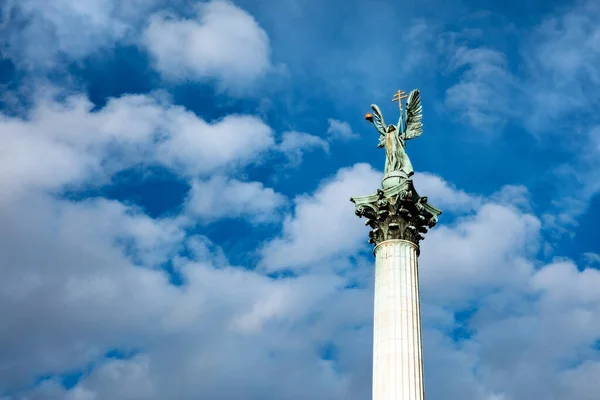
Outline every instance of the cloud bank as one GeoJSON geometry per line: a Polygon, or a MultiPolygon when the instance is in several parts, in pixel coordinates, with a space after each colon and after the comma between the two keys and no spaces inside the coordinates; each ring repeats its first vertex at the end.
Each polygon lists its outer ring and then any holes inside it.
{"type": "MultiPolygon", "coordinates": [[[[365,399],[371,394],[373,260],[364,223],[355,217],[349,196],[373,193],[382,176],[364,156],[338,150],[347,144],[366,145],[348,122],[328,118],[340,112],[330,109],[302,118],[293,95],[281,95],[297,112],[298,124],[288,122],[282,111],[259,116],[236,96],[262,84],[273,68],[272,53],[281,50],[281,37],[271,35],[273,26],[261,7],[220,1],[168,7],[157,1],[114,2],[109,0],[44,2],[28,0],[4,4],[5,55],[24,78],[13,91],[26,98],[23,109],[0,108],[0,180],[3,185],[0,199],[0,399],[62,399],[365,399]],[[211,116],[206,104],[179,104],[176,90],[160,88],[146,93],[123,93],[94,104],[90,94],[69,86],[40,84],[39,76],[49,77],[91,57],[108,58],[116,46],[131,46],[146,52],[150,64],[166,83],[195,90],[216,89],[229,100],[213,99],[219,115],[211,116]],[[136,198],[120,176],[130,172],[139,181],[156,168],[170,172],[185,188],[176,205],[155,216],[145,207],[171,190],[155,189],[136,198]],[[316,125],[328,126],[322,137],[310,133],[316,125]],[[320,161],[307,166],[308,151],[320,161]]],[[[400,43],[409,50],[405,74],[446,55],[446,70],[458,77],[443,87],[442,106],[457,113],[459,123],[478,129],[519,124],[532,133],[563,141],[545,130],[543,121],[578,114],[579,155],[562,174],[577,178],[567,192],[555,191],[547,209],[536,204],[533,188],[497,179],[479,190],[458,185],[437,170],[415,174],[415,186],[445,211],[441,223],[426,236],[420,256],[427,398],[436,399],[596,399],[600,366],[600,304],[597,248],[581,254],[581,264],[572,257],[547,258],[548,230],[578,220],[577,210],[592,201],[597,189],[597,123],[588,112],[597,100],[593,87],[597,84],[595,4],[583,3],[569,11],[543,18],[520,45],[530,50],[523,70],[514,71],[511,57],[493,45],[452,42],[452,54],[432,54],[434,39],[426,21],[416,19],[400,43]],[[514,108],[505,101],[525,89],[534,94],[514,108]],[[552,209],[552,202],[575,205],[562,215],[552,209]],[[522,118],[524,110],[534,116],[528,125],[522,118]]],[[[332,62],[314,75],[337,76],[333,88],[369,72],[365,59],[386,54],[385,42],[377,42],[351,64],[355,74],[343,75],[332,62]]],[[[413,147],[416,161],[435,166],[438,146],[426,148],[413,147]]],[[[455,165],[472,172],[451,149],[442,148],[455,165]]],[[[337,53],[342,60],[356,53],[345,48],[337,53]]],[[[440,35],[442,44],[457,35],[440,35]]],[[[307,85],[294,88],[305,97],[307,85]]],[[[393,14],[381,13],[383,23],[393,14]]],[[[381,88],[372,83],[370,94],[381,88]]]]}

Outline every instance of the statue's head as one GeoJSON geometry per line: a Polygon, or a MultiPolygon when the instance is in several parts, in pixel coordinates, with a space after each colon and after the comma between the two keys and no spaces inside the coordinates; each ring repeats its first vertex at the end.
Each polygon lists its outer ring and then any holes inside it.
{"type": "Polygon", "coordinates": [[[392,124],[387,127],[387,132],[389,133],[394,131],[398,129],[397,128],[395,125],[392,124]]]}

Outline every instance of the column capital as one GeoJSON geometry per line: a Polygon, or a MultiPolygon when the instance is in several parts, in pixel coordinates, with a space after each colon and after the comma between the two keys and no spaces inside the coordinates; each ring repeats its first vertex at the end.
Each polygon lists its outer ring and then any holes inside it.
{"type": "Polygon", "coordinates": [[[424,234],[438,222],[438,217],[442,211],[429,204],[426,197],[419,196],[414,188],[412,180],[407,180],[384,190],[379,189],[374,195],[353,197],[349,199],[355,204],[355,215],[367,218],[365,224],[373,228],[369,234],[369,242],[376,246],[387,240],[399,239],[411,242],[418,246],[420,241],[424,239],[424,234]]]}

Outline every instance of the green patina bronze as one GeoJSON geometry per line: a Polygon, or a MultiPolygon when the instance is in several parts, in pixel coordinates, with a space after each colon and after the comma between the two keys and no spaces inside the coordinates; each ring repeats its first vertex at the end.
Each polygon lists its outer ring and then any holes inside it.
{"type": "Polygon", "coordinates": [[[376,245],[386,240],[397,239],[409,240],[417,245],[429,228],[435,226],[442,211],[429,204],[426,197],[419,196],[415,189],[411,178],[414,173],[412,165],[408,156],[405,151],[406,141],[422,135],[422,110],[420,92],[415,89],[408,95],[401,91],[397,92],[392,101],[398,101],[400,113],[398,125],[386,125],[379,107],[373,103],[371,107],[374,114],[367,114],[366,119],[373,123],[380,135],[378,148],[385,147],[386,158],[382,188],[372,195],[352,197],[351,200],[356,206],[355,212],[358,216],[367,218],[366,224],[372,228],[369,242],[376,245]],[[406,108],[402,104],[402,99],[407,99],[406,108]]]}

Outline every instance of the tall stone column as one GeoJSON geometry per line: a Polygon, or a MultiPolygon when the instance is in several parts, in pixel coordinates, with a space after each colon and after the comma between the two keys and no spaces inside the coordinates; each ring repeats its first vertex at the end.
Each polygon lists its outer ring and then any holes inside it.
{"type": "Polygon", "coordinates": [[[418,248],[414,243],[404,240],[387,240],[377,245],[375,249],[376,262],[375,267],[374,333],[373,348],[373,399],[382,400],[401,400],[407,399],[422,400],[424,396],[421,329],[418,272],[417,262],[418,248]]]}
{"type": "Polygon", "coordinates": [[[383,182],[384,189],[371,196],[354,197],[350,200],[356,204],[356,215],[367,218],[366,224],[372,228],[369,241],[375,245],[374,253],[376,258],[375,271],[373,363],[373,400],[424,400],[424,388],[422,346],[418,267],[419,244],[427,230],[436,224],[441,211],[427,203],[427,198],[418,196],[409,177],[400,177],[395,181],[383,182]]]}

